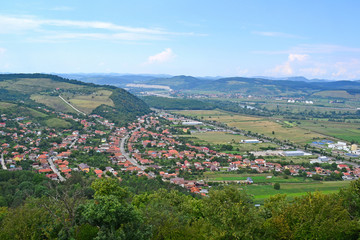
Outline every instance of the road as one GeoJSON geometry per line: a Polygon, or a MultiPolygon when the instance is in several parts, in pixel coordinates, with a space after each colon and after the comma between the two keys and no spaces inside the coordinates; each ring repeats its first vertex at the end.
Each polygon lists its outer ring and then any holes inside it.
{"type": "Polygon", "coordinates": [[[1,155],[1,161],[2,169],[6,170],[7,168],[5,164],[3,153],[1,155]]]}
{"type": "Polygon", "coordinates": [[[49,157],[48,160],[49,165],[50,163],[50,167],[55,174],[57,174],[58,177],[61,182],[65,181],[66,179],[62,176],[61,175],[59,171],[57,169],[53,162],[52,157],[49,157]]]}
{"type": "Polygon", "coordinates": [[[76,138],[71,144],[69,147],[69,149],[70,149],[75,145],[78,140],[78,138],[76,138]]]}
{"type": "Polygon", "coordinates": [[[59,98],[62,100],[68,105],[76,111],[81,114],[86,115],[85,113],[81,111],[76,108],[62,97],[63,96],[59,95],[59,98]]]}
{"type": "Polygon", "coordinates": [[[127,152],[125,150],[125,144],[132,133],[139,130],[141,128],[139,127],[132,131],[124,137],[121,140],[120,146],[120,150],[123,156],[130,162],[135,166],[141,169],[141,170],[145,170],[146,168],[146,167],[139,164],[138,163],[135,159],[131,158],[127,152]]]}

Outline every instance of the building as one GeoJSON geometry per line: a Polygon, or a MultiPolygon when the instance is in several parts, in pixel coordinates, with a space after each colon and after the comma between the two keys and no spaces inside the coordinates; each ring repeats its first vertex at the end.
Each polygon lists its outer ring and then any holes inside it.
{"type": "Polygon", "coordinates": [[[246,140],[241,140],[242,143],[259,143],[262,142],[256,139],[248,139],[246,140]]]}
{"type": "Polygon", "coordinates": [[[351,147],[351,151],[357,151],[357,145],[356,144],[352,144],[351,147]]]}
{"type": "Polygon", "coordinates": [[[182,125],[190,126],[201,125],[204,123],[197,121],[188,121],[186,122],[182,122],[182,125]]]}
{"type": "Polygon", "coordinates": [[[288,157],[295,156],[304,156],[305,154],[305,152],[301,151],[284,151],[284,155],[288,157]]]}

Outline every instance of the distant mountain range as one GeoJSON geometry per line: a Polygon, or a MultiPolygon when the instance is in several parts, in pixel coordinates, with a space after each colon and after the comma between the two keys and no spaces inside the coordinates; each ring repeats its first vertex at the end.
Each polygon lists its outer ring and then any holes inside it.
{"type": "Polygon", "coordinates": [[[307,95],[322,91],[345,91],[351,94],[356,94],[360,92],[360,81],[335,81],[323,79],[308,79],[301,76],[281,78],[259,77],[249,77],[207,78],[179,75],[181,76],[157,75],[133,75],[129,74],[125,75],[117,74],[59,74],[60,76],[72,79],[76,79],[85,82],[100,84],[112,85],[125,88],[127,84],[142,84],[168,86],[174,90],[193,90],[202,91],[233,92],[246,94],[261,95],[288,96],[294,96],[307,95]]]}

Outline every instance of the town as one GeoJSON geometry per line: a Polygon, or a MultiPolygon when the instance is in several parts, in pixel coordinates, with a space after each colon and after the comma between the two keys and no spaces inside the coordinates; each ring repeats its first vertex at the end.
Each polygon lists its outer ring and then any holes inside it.
{"type": "MultiPolygon", "coordinates": [[[[149,178],[161,177],[162,181],[167,181],[185,188],[194,193],[206,195],[213,184],[225,183],[225,181],[211,182],[204,177],[204,173],[209,172],[268,174],[268,178],[279,175],[317,179],[340,180],[351,180],[360,178],[360,167],[353,163],[339,161],[333,158],[305,152],[297,149],[254,151],[241,155],[217,150],[212,146],[202,146],[186,140],[182,136],[201,131],[224,132],[231,134],[238,134],[232,129],[216,126],[166,112],[157,110],[150,114],[140,117],[134,122],[125,126],[117,126],[100,116],[93,114],[88,116],[59,113],[40,106],[39,111],[53,114],[62,119],[69,119],[79,124],[77,129],[70,128],[59,131],[55,129],[41,126],[24,115],[1,114],[0,133],[5,142],[1,143],[1,164],[3,169],[10,171],[33,170],[55,181],[66,181],[73,172],[82,172],[101,178],[113,176],[121,180],[121,172],[130,172],[139,176],[145,176],[149,178]],[[272,161],[266,156],[282,156],[290,159],[295,156],[311,155],[314,158],[307,164],[291,164],[272,161]]],[[[351,153],[358,153],[355,143],[348,148],[344,142],[335,143],[325,140],[312,143],[312,145],[324,147],[326,142],[329,148],[346,150],[351,153]]],[[[239,184],[253,184],[254,180],[250,176],[245,179],[231,182],[239,184]]],[[[261,141],[257,139],[246,139],[241,141],[242,144],[255,144],[261,141]]]]}

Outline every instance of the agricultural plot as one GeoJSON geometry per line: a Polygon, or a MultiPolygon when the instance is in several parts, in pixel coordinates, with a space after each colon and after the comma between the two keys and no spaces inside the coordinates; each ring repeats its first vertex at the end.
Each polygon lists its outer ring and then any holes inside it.
{"type": "Polygon", "coordinates": [[[263,203],[265,199],[269,198],[271,196],[278,194],[286,194],[290,200],[297,197],[304,195],[310,192],[314,192],[319,191],[325,194],[337,193],[342,187],[347,187],[350,181],[336,181],[326,182],[312,181],[314,182],[298,183],[280,183],[280,190],[275,190],[273,185],[255,185],[257,184],[242,186],[243,190],[252,195],[253,195],[256,203],[263,203]]]}
{"type": "Polygon", "coordinates": [[[174,112],[192,117],[195,116],[200,119],[218,121],[226,124],[231,127],[236,127],[236,128],[257,133],[263,134],[270,137],[275,137],[281,140],[289,140],[296,143],[304,144],[310,141],[315,138],[324,138],[325,136],[319,133],[297,127],[288,127],[284,125],[281,121],[277,122],[267,118],[256,117],[240,115],[217,110],[209,111],[204,110],[200,111],[180,111],[174,112]]]}
{"type": "Polygon", "coordinates": [[[53,128],[67,128],[71,126],[72,125],[68,122],[62,119],[54,118],[52,118],[47,120],[46,119],[45,123],[48,127],[53,128]]]}
{"type": "Polygon", "coordinates": [[[65,95],[64,98],[69,98],[69,102],[77,108],[82,111],[83,111],[88,114],[92,112],[95,108],[103,104],[110,106],[114,106],[114,105],[113,101],[109,98],[112,93],[111,91],[105,90],[101,90],[95,92],[91,94],[84,95],[74,94],[75,95],[69,94],[65,95]]]}
{"type": "Polygon", "coordinates": [[[209,144],[213,145],[224,144],[229,144],[231,145],[240,152],[255,151],[261,150],[267,148],[278,148],[279,146],[273,143],[240,143],[240,141],[245,139],[249,139],[250,138],[240,135],[236,135],[224,132],[200,132],[195,133],[192,133],[191,136],[195,139],[190,139],[197,143],[202,144],[209,144]]]}
{"type": "Polygon", "coordinates": [[[60,88],[61,89],[79,89],[84,88],[83,86],[62,82],[54,81],[49,79],[43,78],[20,78],[22,79],[9,80],[1,82],[0,83],[0,88],[4,88],[10,90],[14,90],[22,92],[29,94],[36,93],[38,93],[45,90],[52,89],[60,88]]]}
{"type": "Polygon", "coordinates": [[[340,139],[351,142],[352,141],[356,141],[354,142],[360,143],[360,125],[357,123],[332,122],[325,121],[301,121],[301,127],[310,131],[317,132],[322,134],[340,139]]]}
{"type": "Polygon", "coordinates": [[[38,94],[33,94],[32,96],[31,94],[31,99],[39,103],[41,103],[47,106],[57,110],[57,111],[64,112],[76,113],[76,111],[66,104],[57,96],[42,95],[38,94]]]}

